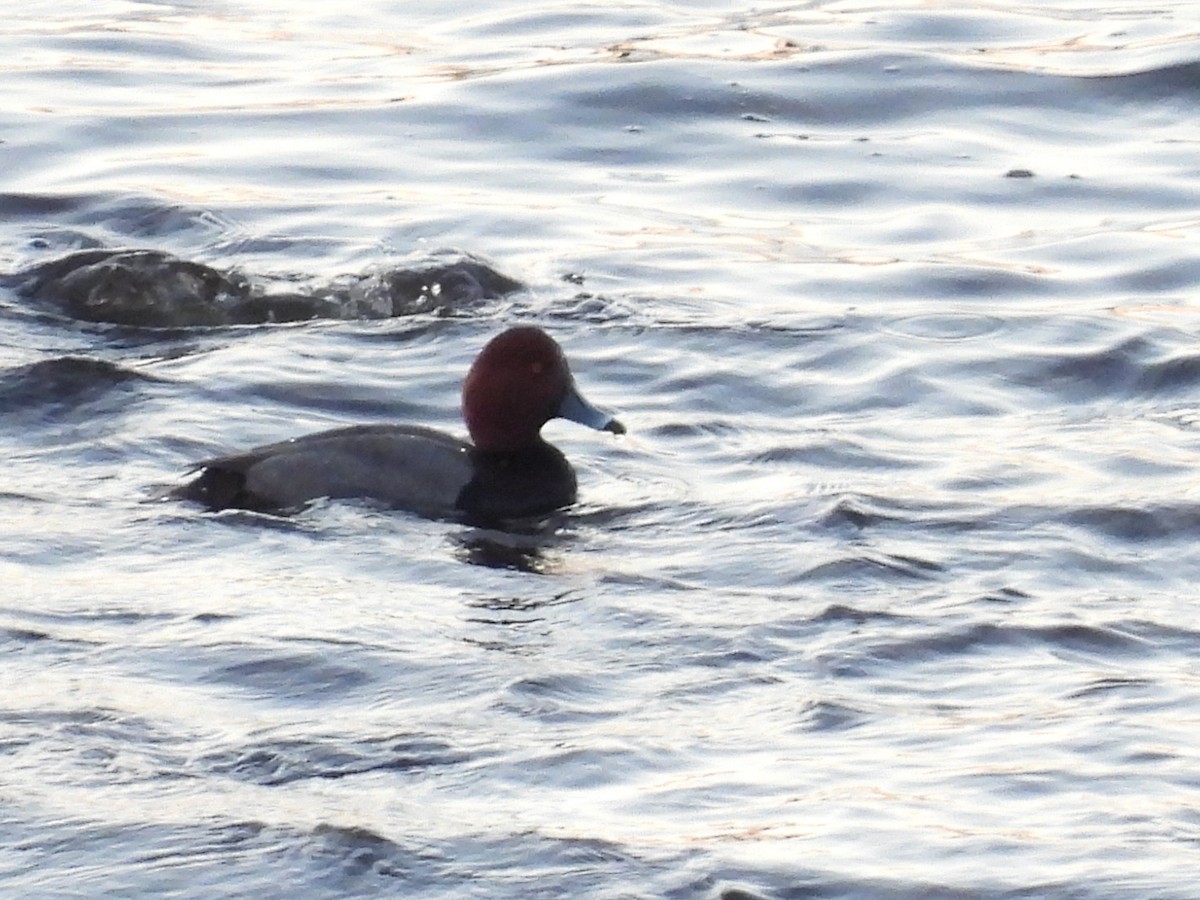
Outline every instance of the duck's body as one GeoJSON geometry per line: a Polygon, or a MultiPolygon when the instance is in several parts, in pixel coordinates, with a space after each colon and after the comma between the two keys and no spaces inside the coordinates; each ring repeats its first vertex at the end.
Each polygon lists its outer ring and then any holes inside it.
{"type": "Polygon", "coordinates": [[[260,447],[247,452],[202,461],[200,475],[182,490],[182,495],[216,509],[232,508],[272,511],[294,508],[317,498],[366,498],[435,517],[461,515],[484,519],[519,517],[544,513],[573,503],[576,492],[576,477],[561,452],[544,442],[521,451],[485,455],[469,443],[426,427],[382,424],[351,426],[260,447]]]}
{"type": "Polygon", "coordinates": [[[576,478],[563,454],[540,438],[540,428],[549,418],[560,416],[600,429],[623,434],[623,425],[590,405],[579,395],[559,346],[541,330],[527,327],[507,330],[487,345],[473,366],[463,387],[463,412],[474,443],[425,427],[387,424],[357,425],[313,434],[198,463],[199,475],[177,492],[180,497],[204,503],[212,509],[241,508],[275,512],[297,507],[317,498],[365,498],[435,517],[460,515],[475,519],[515,518],[545,513],[573,503],[576,495],[576,478]]]}

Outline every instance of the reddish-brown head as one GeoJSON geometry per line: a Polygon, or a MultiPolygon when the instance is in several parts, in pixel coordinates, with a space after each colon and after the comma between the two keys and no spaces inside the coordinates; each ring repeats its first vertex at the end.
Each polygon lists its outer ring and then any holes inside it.
{"type": "Polygon", "coordinates": [[[466,376],[462,392],[462,412],[474,445],[486,452],[512,452],[531,446],[538,441],[541,427],[552,417],[566,416],[594,428],[621,433],[625,430],[616,420],[586,403],[575,388],[567,362],[558,344],[540,328],[521,326],[507,330],[491,340],[480,353],[466,376]]]}

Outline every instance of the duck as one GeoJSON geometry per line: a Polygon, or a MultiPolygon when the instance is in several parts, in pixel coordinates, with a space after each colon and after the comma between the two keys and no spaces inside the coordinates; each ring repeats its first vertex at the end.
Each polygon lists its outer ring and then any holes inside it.
{"type": "Polygon", "coordinates": [[[622,435],[627,429],[618,419],[588,402],[578,390],[561,346],[539,326],[516,326],[497,334],[485,345],[469,369],[461,389],[461,409],[469,441],[425,426],[398,424],[360,424],[331,429],[197,462],[189,471],[196,477],[176,491],[176,498],[197,502],[212,510],[239,509],[278,514],[299,509],[318,499],[362,499],[436,518],[459,518],[480,522],[541,516],[573,505],[577,492],[576,474],[562,452],[541,437],[542,426],[553,418],[564,418],[599,431],[622,435]]]}

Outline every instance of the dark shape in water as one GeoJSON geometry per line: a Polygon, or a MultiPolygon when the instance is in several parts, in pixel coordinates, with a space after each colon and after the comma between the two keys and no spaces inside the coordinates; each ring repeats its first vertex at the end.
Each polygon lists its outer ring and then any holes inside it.
{"type": "Polygon", "coordinates": [[[157,250],[88,249],[46,262],[4,279],[6,285],[43,308],[83,321],[152,328],[237,325],[328,319],[382,318],[423,313],[450,313],[460,306],[521,289],[520,283],[471,258],[349,279],[349,283],[311,292],[266,292],[237,270],[223,271],[157,250]]]}
{"type": "Polygon", "coordinates": [[[238,274],[223,274],[203,264],[189,262],[160,251],[146,250],[119,251],[97,249],[80,251],[36,266],[11,280],[18,293],[60,313],[82,321],[149,327],[238,324],[247,320],[238,315],[238,308],[250,297],[250,283],[238,274]]]}
{"type": "Polygon", "coordinates": [[[393,315],[432,311],[431,306],[448,306],[502,296],[523,289],[523,285],[476,260],[467,258],[453,262],[414,269],[399,269],[388,272],[384,279],[393,301],[393,315]]]}
{"type": "Polygon", "coordinates": [[[94,400],[114,386],[133,381],[149,381],[151,377],[119,366],[108,361],[83,357],[65,356],[44,360],[16,368],[0,374],[0,412],[57,405],[74,406],[94,400]]]}

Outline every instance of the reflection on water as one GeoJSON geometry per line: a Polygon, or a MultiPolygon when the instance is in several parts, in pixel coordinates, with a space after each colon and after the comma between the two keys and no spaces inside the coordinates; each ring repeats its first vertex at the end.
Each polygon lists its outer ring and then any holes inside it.
{"type": "Polygon", "coordinates": [[[558,531],[566,522],[565,516],[555,516],[548,520],[508,524],[508,530],[482,529],[471,529],[451,535],[457,557],[469,564],[534,574],[561,574],[564,568],[564,551],[558,551],[565,541],[558,531]]]}

